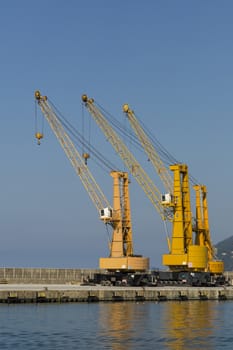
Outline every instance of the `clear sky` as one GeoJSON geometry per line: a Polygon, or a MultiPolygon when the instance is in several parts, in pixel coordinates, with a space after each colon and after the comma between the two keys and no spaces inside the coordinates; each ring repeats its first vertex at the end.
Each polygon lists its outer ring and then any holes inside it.
{"type": "MultiPolygon", "coordinates": [[[[91,0],[87,1],[75,0],[20,0],[2,0],[0,4],[0,41],[1,45],[0,66],[1,173],[0,228],[1,235],[0,254],[0,266],[31,267],[97,267],[99,256],[108,256],[107,237],[104,225],[100,222],[95,208],[46,122],[44,139],[41,146],[37,145],[34,137],[35,114],[34,91],[39,89],[43,95],[48,95],[70,121],[79,125],[82,117],[81,95],[85,93],[94,98],[117,118],[122,118],[122,104],[128,103],[167,149],[178,159],[188,164],[192,175],[207,186],[208,192],[210,224],[212,240],[216,243],[232,235],[232,153],[233,145],[232,128],[233,105],[232,94],[233,52],[233,2],[229,0],[217,1],[213,0],[177,1],[167,0],[127,1],[91,0]]],[[[136,182],[131,183],[131,201],[135,252],[151,258],[151,266],[157,267],[161,266],[161,257],[167,250],[163,224],[158,215],[136,182]]],[[[91,140],[96,141],[107,157],[117,159],[93,122],[91,140]]],[[[109,176],[96,171],[97,181],[111,202],[112,181],[109,176]]]]}

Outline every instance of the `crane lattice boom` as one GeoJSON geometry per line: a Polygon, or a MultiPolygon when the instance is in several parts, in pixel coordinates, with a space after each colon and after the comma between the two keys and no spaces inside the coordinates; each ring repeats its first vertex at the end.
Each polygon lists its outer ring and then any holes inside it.
{"type": "Polygon", "coordinates": [[[107,139],[112,145],[115,150],[119,155],[128,169],[137,181],[148,197],[164,221],[167,219],[171,220],[170,214],[170,210],[169,210],[161,204],[161,194],[153,182],[138,162],[133,155],[128,149],[120,138],[115,131],[111,127],[106,119],[94,103],[94,100],[89,98],[83,94],[82,99],[89,112],[101,129],[105,135],[107,139]]]}
{"type": "MultiPolygon", "coordinates": [[[[47,120],[51,128],[56,136],[77,174],[80,178],[84,186],[88,193],[96,208],[99,212],[105,208],[111,208],[111,207],[107,199],[98,185],[90,171],[68,135],[65,131],[55,112],[49,104],[46,96],[41,96],[40,91],[35,91],[35,97],[39,105],[44,116],[47,120]]],[[[38,134],[39,140],[42,135],[38,134]]]]}
{"type": "Polygon", "coordinates": [[[124,104],[126,105],[123,105],[123,110],[126,114],[130,123],[131,126],[139,140],[147,155],[149,159],[153,165],[156,171],[164,185],[166,190],[171,194],[173,193],[173,183],[172,178],[168,170],[163,163],[157,152],[151,142],[149,138],[143,129],[136,117],[133,111],[129,108],[128,104],[124,104]]]}

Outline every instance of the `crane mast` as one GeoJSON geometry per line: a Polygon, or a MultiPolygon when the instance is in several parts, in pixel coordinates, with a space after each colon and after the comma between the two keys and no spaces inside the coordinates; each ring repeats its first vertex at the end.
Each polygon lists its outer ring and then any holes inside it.
{"type": "Polygon", "coordinates": [[[113,177],[113,205],[115,216],[115,228],[113,232],[113,237],[110,249],[110,256],[113,257],[129,256],[133,256],[132,230],[130,208],[130,204],[129,200],[128,187],[129,182],[128,178],[128,174],[125,172],[113,171],[109,174],[113,177]]]}
{"type": "MultiPolygon", "coordinates": [[[[100,215],[100,219],[106,224],[111,225],[113,229],[112,238],[110,245],[110,253],[108,258],[100,258],[99,263],[101,268],[112,270],[121,270],[144,271],[149,268],[149,259],[141,256],[134,256],[133,252],[132,231],[129,193],[128,186],[129,182],[127,173],[118,171],[113,171],[109,174],[113,177],[113,209],[88,168],[86,162],[88,154],[84,155],[85,162],[77,150],[69,136],[65,131],[63,126],[53,109],[49,104],[46,96],[42,96],[39,91],[35,91],[35,98],[44,116],[47,120],[51,128],[72,165],[83,184],[100,215]]],[[[39,131],[35,135],[39,143],[43,136],[39,131]]]]}
{"type": "Polygon", "coordinates": [[[202,185],[194,185],[193,187],[196,193],[196,221],[194,229],[196,233],[196,244],[207,247],[208,257],[208,270],[213,273],[218,274],[223,273],[224,269],[224,265],[223,261],[217,260],[215,254],[216,256],[215,250],[212,244],[210,234],[209,221],[208,212],[207,191],[206,186],[202,185]]]}

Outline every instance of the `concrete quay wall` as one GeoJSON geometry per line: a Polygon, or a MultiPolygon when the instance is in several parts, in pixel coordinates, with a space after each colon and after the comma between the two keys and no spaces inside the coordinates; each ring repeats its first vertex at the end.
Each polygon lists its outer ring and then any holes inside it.
{"type": "Polygon", "coordinates": [[[25,303],[29,302],[34,303],[50,303],[57,302],[61,303],[66,302],[124,302],[130,301],[139,302],[150,301],[159,302],[172,300],[177,301],[197,300],[201,301],[210,300],[219,300],[217,301],[233,300],[233,287],[210,287],[206,288],[190,287],[136,287],[113,287],[91,286],[57,285],[0,285],[0,303],[25,303]]]}

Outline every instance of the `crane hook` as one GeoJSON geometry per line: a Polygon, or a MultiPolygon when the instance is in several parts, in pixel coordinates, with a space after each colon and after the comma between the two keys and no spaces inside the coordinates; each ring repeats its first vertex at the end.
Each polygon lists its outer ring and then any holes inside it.
{"type": "Polygon", "coordinates": [[[90,157],[91,156],[87,153],[83,153],[83,155],[82,155],[84,159],[85,163],[85,165],[87,165],[87,161],[90,157]]]}
{"type": "Polygon", "coordinates": [[[35,136],[37,140],[37,144],[40,145],[40,141],[43,137],[43,134],[39,132],[37,132],[36,131],[35,136]]]}

